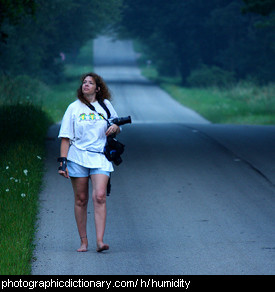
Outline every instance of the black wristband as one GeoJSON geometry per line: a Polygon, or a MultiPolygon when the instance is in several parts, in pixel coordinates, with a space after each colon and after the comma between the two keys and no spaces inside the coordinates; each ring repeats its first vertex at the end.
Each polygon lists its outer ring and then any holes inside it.
{"type": "Polygon", "coordinates": [[[56,160],[59,162],[63,162],[63,161],[67,162],[67,158],[65,157],[60,157],[56,160]]]}
{"type": "Polygon", "coordinates": [[[59,166],[58,170],[66,171],[67,165],[67,158],[65,157],[60,157],[56,160],[59,162],[61,162],[61,166],[59,166]]]}

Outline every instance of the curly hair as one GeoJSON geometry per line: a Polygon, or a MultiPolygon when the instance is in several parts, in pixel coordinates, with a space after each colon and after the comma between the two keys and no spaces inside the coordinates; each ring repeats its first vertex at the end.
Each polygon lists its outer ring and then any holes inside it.
{"type": "Polygon", "coordinates": [[[95,73],[91,72],[83,75],[82,74],[81,80],[81,84],[79,88],[77,89],[77,93],[78,99],[82,102],[86,104],[88,102],[85,97],[82,91],[82,84],[85,78],[88,76],[92,77],[94,79],[96,84],[96,88],[100,88],[101,89],[97,92],[96,97],[97,100],[101,100],[103,101],[105,99],[111,100],[111,94],[109,89],[102,77],[95,73]]]}

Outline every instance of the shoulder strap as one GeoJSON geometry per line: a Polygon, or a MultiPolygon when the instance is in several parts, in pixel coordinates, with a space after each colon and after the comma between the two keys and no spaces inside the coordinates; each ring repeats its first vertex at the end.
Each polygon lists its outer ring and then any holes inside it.
{"type": "Polygon", "coordinates": [[[108,119],[106,119],[103,115],[103,114],[98,113],[95,108],[94,106],[87,102],[88,103],[85,103],[91,110],[96,112],[101,116],[102,116],[103,119],[107,121],[108,126],[110,126],[110,122],[108,120],[110,117],[110,115],[111,117],[110,112],[108,108],[104,102],[105,101],[98,101],[101,106],[103,107],[107,114],[108,118],[108,119]]]}
{"type": "Polygon", "coordinates": [[[107,114],[108,118],[109,119],[111,115],[109,110],[107,106],[104,102],[103,100],[99,100],[99,102],[98,100],[99,104],[103,107],[107,114]]]}
{"type": "Polygon", "coordinates": [[[87,102],[88,103],[84,103],[93,111],[96,111],[94,106],[87,102]]]}
{"type": "MultiPolygon", "coordinates": [[[[111,115],[109,110],[107,106],[106,105],[103,100],[99,100],[98,102],[103,108],[105,110],[107,114],[108,119],[109,119],[111,115]]],[[[94,106],[87,102],[86,104],[92,111],[96,111],[94,107],[94,106]]]]}

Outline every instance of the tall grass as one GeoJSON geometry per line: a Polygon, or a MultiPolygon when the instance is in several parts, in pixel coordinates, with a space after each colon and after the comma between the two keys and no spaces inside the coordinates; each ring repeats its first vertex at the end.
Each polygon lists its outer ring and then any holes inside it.
{"type": "Polygon", "coordinates": [[[264,86],[258,86],[251,83],[243,83],[237,84],[228,88],[222,88],[214,87],[201,89],[191,88],[185,88],[178,85],[163,83],[162,87],[168,92],[177,100],[182,104],[193,109],[210,121],[214,123],[233,124],[266,125],[270,125],[275,124],[275,86],[271,84],[264,86]]]}
{"type": "Polygon", "coordinates": [[[48,86],[43,83],[37,79],[33,79],[26,75],[12,76],[4,75],[0,75],[0,105],[30,104],[41,105],[43,101],[46,97],[46,95],[49,90],[48,86]]]}
{"type": "Polygon", "coordinates": [[[28,104],[29,105],[16,104],[18,105],[6,105],[0,107],[0,135],[1,139],[0,148],[0,239],[1,243],[0,256],[0,274],[29,274],[30,270],[33,247],[32,243],[35,226],[38,203],[38,194],[42,186],[42,179],[44,170],[43,165],[45,154],[44,140],[51,121],[47,115],[40,109],[36,106],[28,104]]]}
{"type": "Polygon", "coordinates": [[[60,121],[67,107],[76,97],[76,90],[79,84],[80,76],[88,71],[92,71],[92,42],[90,41],[80,51],[79,55],[71,62],[66,64],[64,76],[59,84],[47,85],[26,75],[14,76],[0,76],[0,274],[11,275],[22,275],[31,273],[32,256],[34,247],[33,242],[36,226],[36,217],[39,205],[38,200],[39,194],[43,187],[43,182],[45,151],[45,137],[50,124],[60,121]]]}
{"type": "Polygon", "coordinates": [[[160,77],[154,68],[143,67],[142,70],[143,74],[150,79],[156,82],[174,98],[182,104],[194,110],[213,123],[234,124],[265,125],[275,125],[275,84],[272,84],[260,86],[252,82],[241,82],[222,88],[220,87],[196,88],[185,87],[180,84],[179,78],[172,78],[160,77]]]}

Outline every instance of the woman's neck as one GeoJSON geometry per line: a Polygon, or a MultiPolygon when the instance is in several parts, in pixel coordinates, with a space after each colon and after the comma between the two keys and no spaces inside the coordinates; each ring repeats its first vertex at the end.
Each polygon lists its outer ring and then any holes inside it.
{"type": "Polygon", "coordinates": [[[85,95],[85,98],[91,103],[96,101],[96,95],[94,94],[90,94],[92,95],[85,95]]]}

